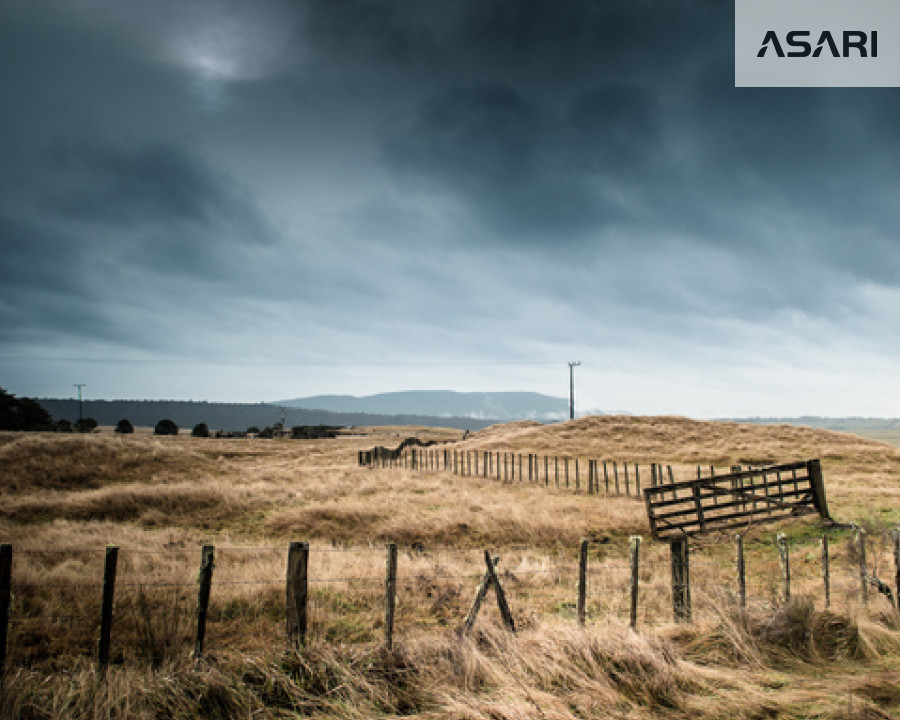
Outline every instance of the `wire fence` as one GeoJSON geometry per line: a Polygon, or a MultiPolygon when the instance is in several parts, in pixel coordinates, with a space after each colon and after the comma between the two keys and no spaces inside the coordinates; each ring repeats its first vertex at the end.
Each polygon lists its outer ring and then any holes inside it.
{"type": "MultiPolygon", "coordinates": [[[[389,546],[337,547],[308,545],[301,583],[286,547],[221,546],[217,547],[117,548],[111,580],[108,548],[15,548],[5,543],[0,554],[0,624],[3,634],[3,665],[25,665],[77,655],[96,655],[105,632],[110,650],[106,662],[141,660],[156,663],[177,655],[231,649],[250,650],[293,643],[377,643],[436,631],[459,631],[473,607],[473,601],[487,574],[485,549],[393,547],[396,559],[392,572],[389,546]],[[205,636],[198,649],[197,637],[202,618],[205,636]],[[109,618],[102,612],[108,598],[109,618]],[[204,577],[209,583],[203,600],[204,577]]],[[[724,605],[746,605],[771,609],[800,596],[822,609],[885,611],[894,607],[900,585],[900,543],[897,533],[869,533],[859,530],[832,530],[821,536],[767,536],[690,544],[682,557],[666,542],[584,542],[582,547],[543,548],[520,545],[489,549],[496,562],[496,585],[505,594],[517,628],[526,628],[550,616],[588,623],[614,617],[635,627],[714,617],[724,605]]],[[[478,622],[501,622],[500,609],[487,599],[478,622]]]]}

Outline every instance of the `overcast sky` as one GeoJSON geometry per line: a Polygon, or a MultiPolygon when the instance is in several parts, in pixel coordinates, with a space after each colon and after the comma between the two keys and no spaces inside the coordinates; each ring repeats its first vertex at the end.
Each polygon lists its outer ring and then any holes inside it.
{"type": "Polygon", "coordinates": [[[404,389],[525,390],[568,396],[568,361],[575,361],[578,409],[705,417],[802,414],[897,416],[900,393],[900,93],[898,89],[734,89],[734,4],[713,0],[0,0],[0,386],[18,395],[71,397],[82,382],[86,398],[167,398],[257,402],[324,393],[367,394],[404,389]]]}

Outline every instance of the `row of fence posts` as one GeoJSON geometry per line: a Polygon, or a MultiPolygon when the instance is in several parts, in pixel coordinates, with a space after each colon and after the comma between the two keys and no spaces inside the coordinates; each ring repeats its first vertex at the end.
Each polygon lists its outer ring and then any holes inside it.
{"type": "MultiPolygon", "coordinates": [[[[578,458],[553,456],[551,473],[551,457],[547,455],[482,450],[436,449],[406,449],[398,456],[372,453],[371,465],[387,468],[398,467],[417,470],[448,471],[461,476],[493,477],[499,481],[507,482],[524,481],[527,474],[528,483],[550,485],[552,479],[554,486],[581,489],[582,463],[578,458]]],[[[587,463],[587,493],[592,494],[602,492],[629,495],[641,495],[641,472],[639,463],[604,461],[589,459],[587,463]]],[[[675,481],[672,466],[659,463],[650,463],[650,482],[653,487],[675,481]]],[[[359,464],[364,464],[364,455],[361,451],[359,464]]]]}
{"type": "MultiPolygon", "coordinates": [[[[309,543],[291,541],[288,551],[286,579],[286,632],[289,643],[295,648],[305,646],[308,627],[309,543]]],[[[676,622],[690,622],[692,617],[689,540],[687,536],[670,541],[670,553],[673,617],[676,622]]],[[[98,667],[102,672],[109,664],[118,553],[118,546],[107,546],[105,557],[97,654],[98,667]]],[[[193,657],[198,660],[203,654],[215,562],[215,547],[203,544],[201,552],[193,657]]],[[[900,598],[900,531],[892,532],[896,595],[887,584],[868,572],[866,556],[866,532],[858,528],[857,535],[861,604],[868,605],[868,587],[872,586],[885,595],[895,608],[900,598]]],[[[500,560],[485,549],[486,572],[477,589],[475,599],[460,628],[463,634],[471,629],[486,594],[493,587],[496,592],[502,619],[506,627],[514,633],[515,625],[495,567],[500,560]]],[[[11,591],[12,544],[1,544],[0,549],[0,675],[4,672],[6,664],[11,591]]],[[[384,612],[384,644],[388,650],[393,648],[397,597],[398,544],[390,542],[387,547],[384,612]]],[[[630,597],[629,627],[636,630],[638,611],[640,548],[642,540],[641,536],[632,536],[629,543],[630,597]]],[[[589,539],[580,542],[576,617],[579,625],[585,625],[587,592],[589,539]]],[[[782,598],[786,603],[791,597],[791,574],[788,541],[784,534],[778,533],[776,542],[782,573],[782,598]]],[[[735,537],[738,601],[741,608],[747,605],[746,569],[743,536],[738,533],[735,537]]],[[[831,606],[831,583],[828,536],[823,534],[820,543],[826,609],[831,606]]]]}

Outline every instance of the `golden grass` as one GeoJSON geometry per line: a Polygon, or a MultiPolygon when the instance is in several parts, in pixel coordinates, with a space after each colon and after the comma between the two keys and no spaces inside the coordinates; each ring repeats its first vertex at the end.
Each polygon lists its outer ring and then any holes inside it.
{"type": "Polygon", "coordinates": [[[855,436],[805,428],[706,423],[677,418],[601,417],[550,426],[527,423],[494,426],[462,440],[459,432],[415,428],[365,429],[330,440],[302,441],[0,434],[0,540],[14,544],[14,596],[8,674],[0,694],[0,717],[311,717],[546,718],[892,717],[900,715],[900,617],[872,590],[868,609],[860,607],[856,549],[850,533],[832,533],[832,609],[824,609],[817,539],[822,530],[810,519],[754,528],[745,538],[750,606],[744,614],[735,608],[734,549],[728,536],[695,543],[691,562],[694,624],[673,625],[668,548],[650,542],[642,500],[438,472],[357,468],[356,452],[379,444],[394,448],[407,436],[454,441],[457,449],[512,451],[637,463],[670,462],[683,479],[695,474],[697,466],[822,458],[832,516],[870,530],[869,569],[888,582],[894,574],[888,530],[900,519],[900,450],[855,436]],[[310,645],[299,653],[284,652],[284,577],[287,544],[294,540],[310,541],[310,645]],[[485,547],[501,555],[500,572],[520,632],[515,638],[501,630],[497,610],[490,596],[469,641],[455,635],[482,573],[485,547]],[[121,546],[113,635],[113,663],[104,680],[92,670],[105,544],[121,546]],[[205,663],[190,664],[200,544],[217,546],[205,663]],[[400,544],[396,652],[382,650],[385,542],[400,544]],[[643,534],[638,634],[628,630],[628,535],[643,534]],[[574,616],[578,542],[591,538],[587,628],[578,628],[574,616]],[[778,529],[791,536],[794,604],[782,604],[780,570],[771,540],[778,529]]]}

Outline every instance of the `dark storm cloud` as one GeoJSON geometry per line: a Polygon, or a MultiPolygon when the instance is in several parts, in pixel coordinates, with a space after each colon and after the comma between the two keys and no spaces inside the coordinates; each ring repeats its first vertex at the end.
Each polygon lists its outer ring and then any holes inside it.
{"type": "Polygon", "coordinates": [[[132,0],[47,0],[43,3],[0,3],[0,43],[11,62],[0,63],[0,321],[5,342],[98,342],[114,347],[229,356],[236,344],[260,353],[271,336],[285,355],[352,362],[364,352],[378,358],[550,357],[577,348],[653,348],[686,341],[699,347],[698,364],[739,351],[761,328],[849,327],[847,318],[868,317],[900,286],[895,190],[900,180],[900,101],[895,91],[768,90],[733,87],[733,5],[715,0],[600,2],[593,0],[479,0],[400,2],[393,0],[132,0]]]}

